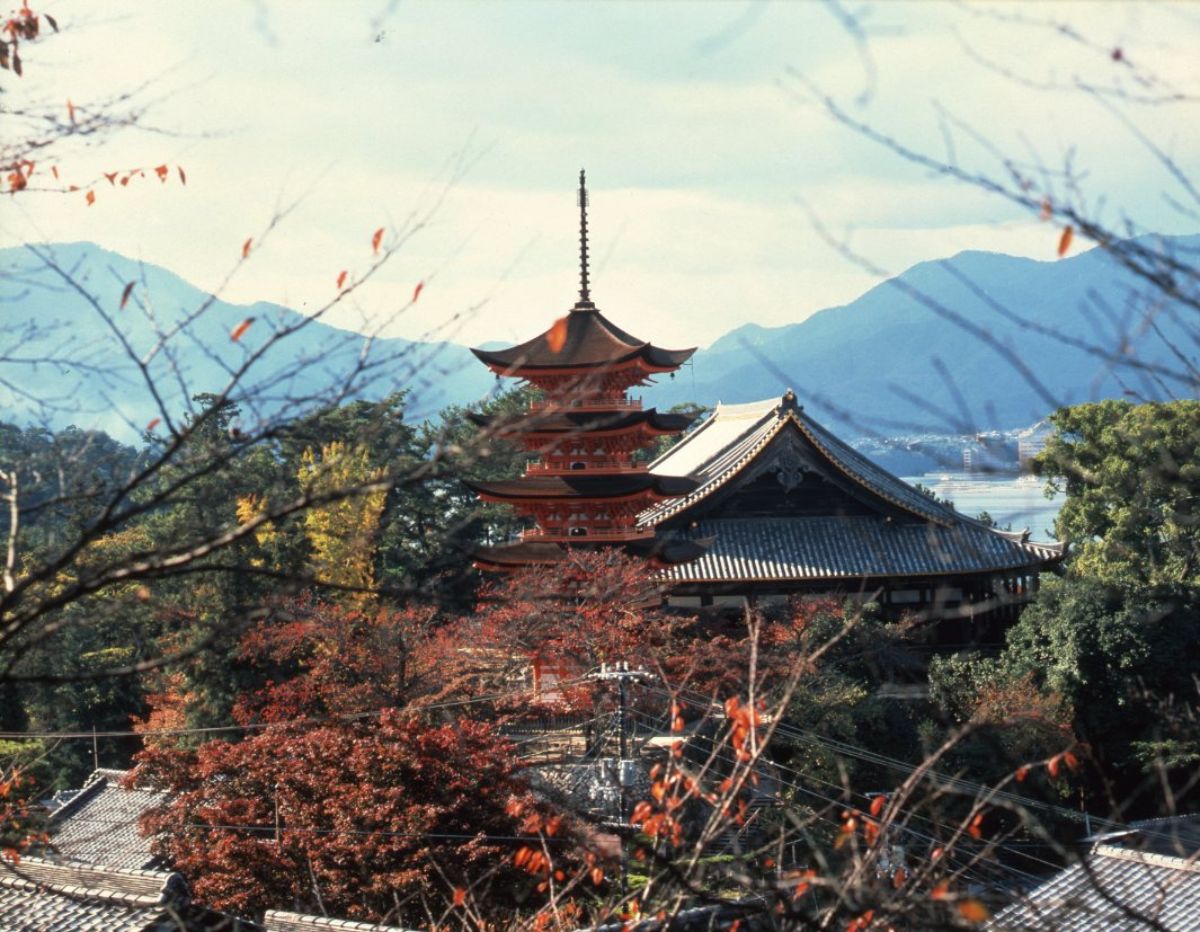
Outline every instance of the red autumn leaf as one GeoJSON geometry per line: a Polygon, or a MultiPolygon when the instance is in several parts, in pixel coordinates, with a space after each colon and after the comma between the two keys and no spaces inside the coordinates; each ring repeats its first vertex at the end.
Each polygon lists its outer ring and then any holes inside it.
{"type": "Polygon", "coordinates": [[[125,307],[136,283],[132,281],[125,285],[122,294],[119,306],[122,310],[125,307]]]}
{"type": "Polygon", "coordinates": [[[347,270],[342,270],[337,277],[337,288],[340,289],[342,288],[347,278],[348,273],[347,270]]]}
{"type": "Polygon", "coordinates": [[[595,886],[601,886],[604,879],[604,871],[599,867],[593,867],[590,873],[591,880],[595,886]]]}
{"type": "Polygon", "coordinates": [[[89,206],[93,205],[95,201],[95,195],[94,191],[89,190],[86,195],[86,201],[89,206]]]}
{"type": "Polygon", "coordinates": [[[930,897],[932,900],[939,901],[947,899],[949,896],[949,886],[947,882],[943,882],[938,884],[931,890],[930,897]]]}
{"type": "Polygon", "coordinates": [[[103,173],[104,175],[111,185],[115,186],[115,179],[119,173],[114,171],[110,173],[106,172],[103,173]]]}
{"type": "Polygon", "coordinates": [[[557,353],[561,351],[565,345],[568,331],[568,317],[564,316],[555,321],[547,333],[547,345],[552,353],[557,353]]]}
{"type": "Polygon", "coordinates": [[[185,172],[182,166],[177,166],[178,175],[182,184],[186,185],[187,181],[185,172]]]}
{"type": "Polygon", "coordinates": [[[246,332],[254,321],[254,317],[248,317],[236,326],[231,332],[230,337],[232,341],[237,342],[246,332]]]}
{"type": "Polygon", "coordinates": [[[991,918],[991,914],[985,905],[977,899],[965,899],[958,904],[958,911],[963,918],[969,922],[978,923],[984,922],[991,918]]]}
{"type": "Polygon", "coordinates": [[[968,829],[968,832],[972,838],[979,839],[982,835],[982,831],[981,827],[983,819],[983,814],[977,814],[972,821],[968,829]]]}
{"type": "Polygon", "coordinates": [[[145,430],[148,432],[154,430],[161,422],[161,418],[155,417],[147,424],[145,430]]]}
{"type": "Polygon", "coordinates": [[[882,795],[878,795],[872,799],[870,807],[870,812],[872,816],[877,817],[881,814],[886,804],[886,797],[882,795]]]}
{"type": "Polygon", "coordinates": [[[67,109],[70,121],[73,125],[76,123],[76,114],[75,107],[72,101],[68,98],[67,103],[67,109]]]}
{"type": "Polygon", "coordinates": [[[898,889],[903,886],[907,878],[906,870],[902,867],[897,869],[892,879],[893,888],[898,889]]]}
{"type": "Polygon", "coordinates": [[[247,258],[251,250],[252,242],[252,238],[247,238],[244,243],[242,247],[242,257],[243,259],[247,258]]]}
{"type": "Polygon", "coordinates": [[[423,281],[417,284],[414,289],[411,301],[415,303],[419,297],[423,289],[424,285],[423,281]]]}
{"type": "Polygon", "coordinates": [[[1071,771],[1077,771],[1079,766],[1079,761],[1076,755],[1069,751],[1063,754],[1063,761],[1071,771]]]}
{"type": "Polygon", "coordinates": [[[120,184],[124,187],[128,185],[132,177],[132,174],[128,174],[120,179],[120,184]]]}
{"type": "Polygon", "coordinates": [[[1069,225],[1064,228],[1060,237],[1057,249],[1057,254],[1059,258],[1064,257],[1071,245],[1073,237],[1073,227],[1069,225]]]}
{"type": "Polygon", "coordinates": [[[1057,777],[1059,773],[1062,756],[1061,754],[1053,757],[1047,762],[1047,769],[1052,777],[1057,777]]]}
{"type": "Polygon", "coordinates": [[[154,169],[161,181],[165,183],[169,168],[166,164],[161,164],[154,169]]]}
{"type": "Polygon", "coordinates": [[[381,227],[374,232],[371,240],[373,252],[378,255],[384,234],[384,228],[381,227]]]}
{"type": "Polygon", "coordinates": [[[1018,782],[1023,782],[1027,777],[1029,773],[1029,766],[1023,765],[1016,770],[1015,777],[1018,782]]]}
{"type": "Polygon", "coordinates": [[[466,890],[460,887],[455,887],[453,893],[453,907],[461,907],[465,905],[466,901],[466,890]]]}
{"type": "Polygon", "coordinates": [[[76,185],[70,185],[68,189],[69,192],[74,192],[79,190],[79,187],[76,185]]]}

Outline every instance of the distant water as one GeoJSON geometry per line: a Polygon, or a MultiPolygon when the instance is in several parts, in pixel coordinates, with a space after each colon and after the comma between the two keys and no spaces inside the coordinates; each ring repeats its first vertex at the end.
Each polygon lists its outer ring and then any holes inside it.
{"type": "Polygon", "coordinates": [[[1044,497],[1045,479],[1028,476],[1015,477],[961,473],[937,473],[903,478],[909,484],[920,484],[933,491],[939,498],[951,500],[958,511],[974,518],[982,511],[987,511],[1001,528],[1011,525],[1013,530],[1028,528],[1034,540],[1053,540],[1052,528],[1063,501],[1062,494],[1050,500],[1044,497]]]}

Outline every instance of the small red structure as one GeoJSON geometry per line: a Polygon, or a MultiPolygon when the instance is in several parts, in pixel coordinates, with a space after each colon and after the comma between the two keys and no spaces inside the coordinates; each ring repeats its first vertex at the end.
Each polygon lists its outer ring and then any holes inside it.
{"type": "Polygon", "coordinates": [[[638,527],[637,514],[660,501],[695,491],[695,479],[652,475],[645,464],[634,461],[634,454],[661,435],[682,432],[692,419],[647,408],[628,394],[631,387],[648,384],[654,375],[676,371],[696,350],[666,350],[631,336],[603,316],[589,297],[585,174],[580,172],[581,248],[581,285],[579,302],[545,332],[519,345],[501,351],[471,350],[498,375],[521,379],[540,390],[540,397],[522,418],[507,421],[476,415],[475,422],[499,435],[519,441],[532,456],[524,476],[514,480],[468,484],[485,501],[507,503],[535,523],[516,543],[475,550],[476,567],[497,571],[561,561],[567,546],[617,545],[664,566],[693,559],[704,551],[703,542],[656,539],[654,528],[638,527]]]}

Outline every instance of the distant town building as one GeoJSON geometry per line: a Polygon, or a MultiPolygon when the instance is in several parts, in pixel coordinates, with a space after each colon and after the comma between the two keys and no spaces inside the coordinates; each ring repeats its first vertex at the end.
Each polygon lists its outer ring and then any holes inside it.
{"type": "Polygon", "coordinates": [[[1053,428],[1044,420],[1018,435],[1018,464],[1020,471],[1028,473],[1032,471],[1032,459],[1044,451],[1049,438],[1053,432],[1053,428]]]}

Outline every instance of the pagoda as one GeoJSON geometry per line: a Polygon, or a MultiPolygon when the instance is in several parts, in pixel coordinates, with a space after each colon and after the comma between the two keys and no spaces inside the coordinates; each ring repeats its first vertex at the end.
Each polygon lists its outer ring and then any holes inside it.
{"type": "Polygon", "coordinates": [[[691,478],[654,475],[634,455],[661,436],[683,432],[692,418],[645,408],[628,393],[632,387],[649,384],[652,376],[675,372],[696,350],[667,350],[634,337],[609,321],[591,301],[589,286],[585,173],[580,171],[580,292],[574,307],[546,331],[524,343],[499,351],[472,349],[473,353],[498,376],[518,379],[539,391],[526,414],[513,420],[473,414],[472,419],[494,435],[520,443],[531,456],[523,476],[515,480],[467,483],[484,501],[508,504],[533,523],[516,542],[474,550],[475,565],[482,570],[502,571],[560,562],[570,547],[617,546],[662,567],[697,558],[706,542],[659,539],[654,529],[639,525],[637,516],[651,506],[694,491],[698,483],[691,478]]]}

